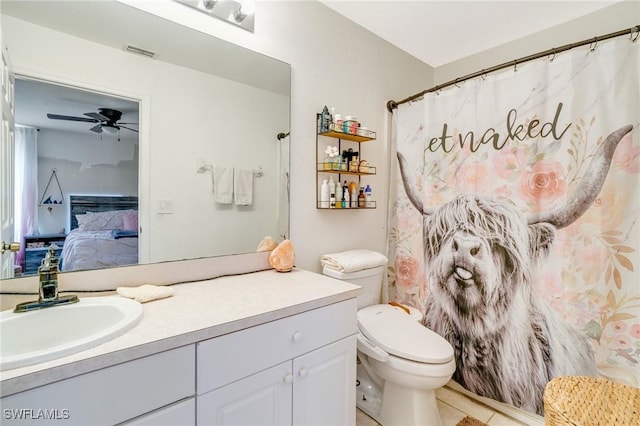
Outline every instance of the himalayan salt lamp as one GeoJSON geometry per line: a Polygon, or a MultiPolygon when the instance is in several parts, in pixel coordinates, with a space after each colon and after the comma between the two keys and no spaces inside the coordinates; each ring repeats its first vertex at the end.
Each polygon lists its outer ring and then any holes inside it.
{"type": "Polygon", "coordinates": [[[276,248],[277,246],[277,242],[270,236],[265,236],[259,244],[257,248],[256,252],[270,251],[276,248]]]}
{"type": "Polygon", "coordinates": [[[282,241],[276,248],[272,250],[269,256],[269,263],[276,271],[281,272],[290,272],[295,264],[295,253],[293,245],[291,241],[287,239],[282,241]]]}

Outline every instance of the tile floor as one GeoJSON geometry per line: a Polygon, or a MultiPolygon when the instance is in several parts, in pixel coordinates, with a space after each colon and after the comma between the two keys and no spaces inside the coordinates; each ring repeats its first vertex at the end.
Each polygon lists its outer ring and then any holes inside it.
{"type": "MultiPolygon", "coordinates": [[[[452,389],[445,387],[437,390],[437,399],[440,416],[441,416],[444,426],[454,426],[466,416],[471,416],[485,423],[490,426],[521,426],[525,424],[505,415],[452,389]]],[[[356,426],[380,426],[377,422],[361,411],[357,409],[356,426]]]]}

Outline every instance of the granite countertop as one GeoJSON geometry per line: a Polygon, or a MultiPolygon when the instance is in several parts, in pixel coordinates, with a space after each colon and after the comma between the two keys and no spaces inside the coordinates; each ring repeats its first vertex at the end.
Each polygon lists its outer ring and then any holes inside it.
{"type": "Polygon", "coordinates": [[[144,316],[140,323],[124,334],[98,346],[64,357],[33,365],[0,372],[0,393],[2,397],[117,364],[279,319],[355,297],[361,293],[361,287],[297,268],[288,273],[279,273],[273,270],[217,278],[198,282],[172,285],[174,296],[143,304],[144,316]]]}

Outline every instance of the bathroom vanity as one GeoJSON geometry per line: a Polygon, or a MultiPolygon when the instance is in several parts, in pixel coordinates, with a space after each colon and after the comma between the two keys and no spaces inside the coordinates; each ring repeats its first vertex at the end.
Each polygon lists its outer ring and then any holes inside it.
{"type": "Polygon", "coordinates": [[[174,296],[144,304],[144,316],[141,322],[128,332],[102,345],[55,360],[1,372],[2,424],[66,424],[70,425],[113,424],[142,425],[187,424],[212,425],[240,424],[281,425],[330,424],[355,425],[356,296],[361,292],[360,287],[302,270],[295,269],[286,275],[271,270],[174,285],[174,296]]]}

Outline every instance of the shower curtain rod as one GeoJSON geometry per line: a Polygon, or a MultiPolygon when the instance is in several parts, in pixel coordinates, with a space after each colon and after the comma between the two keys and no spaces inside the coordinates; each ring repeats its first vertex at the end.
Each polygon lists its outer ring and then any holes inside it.
{"type": "Polygon", "coordinates": [[[637,41],[640,34],[640,24],[631,28],[588,39],[554,48],[507,62],[463,76],[423,91],[400,101],[389,100],[387,103],[387,110],[392,113],[401,104],[415,100],[430,92],[435,92],[443,88],[463,82],[469,79],[485,75],[489,73],[509,67],[515,67],[519,64],[551,55],[553,55],[551,61],[555,56],[555,54],[588,44],[591,44],[591,51],[595,50],[598,42],[612,38],[628,34],[632,42],[637,41]]]}

